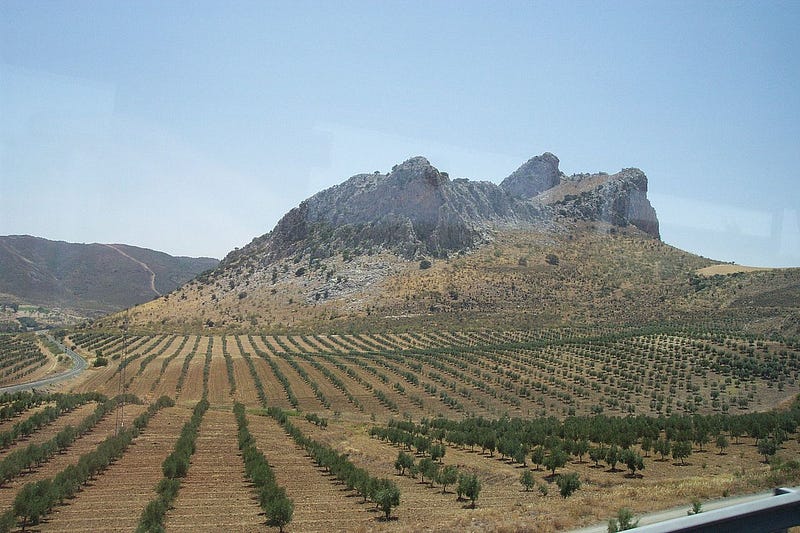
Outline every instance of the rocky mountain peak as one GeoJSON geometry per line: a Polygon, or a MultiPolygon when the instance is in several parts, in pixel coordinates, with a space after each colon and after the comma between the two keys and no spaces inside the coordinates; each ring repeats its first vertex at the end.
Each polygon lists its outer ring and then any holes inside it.
{"type": "Polygon", "coordinates": [[[531,158],[501,182],[500,187],[512,196],[527,199],[536,196],[542,192],[557,186],[560,182],[562,174],[559,170],[559,160],[553,153],[546,152],[541,155],[531,158]]]}
{"type": "Polygon", "coordinates": [[[440,171],[430,164],[426,158],[421,156],[417,156],[409,159],[400,164],[393,167],[392,171],[388,176],[388,180],[404,185],[417,181],[421,181],[425,185],[436,187],[440,187],[450,182],[447,174],[440,171]]]}
{"type": "Polygon", "coordinates": [[[614,175],[603,174],[565,176],[558,170],[559,158],[548,152],[529,160],[499,184],[461,179],[451,181],[447,173],[438,171],[424,156],[413,157],[393,167],[390,173],[357,174],[340,184],[315,194],[285,215],[272,232],[256,239],[248,246],[229,255],[223,263],[231,264],[248,255],[263,264],[289,257],[308,256],[315,258],[326,258],[346,250],[358,252],[383,249],[410,259],[422,256],[441,256],[470,249],[490,240],[493,228],[544,226],[568,219],[594,220],[621,226],[633,225],[658,238],[658,220],[646,197],[647,178],[639,169],[626,169],[614,175]]]}

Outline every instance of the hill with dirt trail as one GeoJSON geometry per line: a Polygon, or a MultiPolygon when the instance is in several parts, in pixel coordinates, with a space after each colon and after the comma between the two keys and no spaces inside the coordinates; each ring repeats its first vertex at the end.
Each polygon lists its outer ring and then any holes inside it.
{"type": "MultiPolygon", "coordinates": [[[[203,258],[174,257],[165,253],[123,244],[78,244],[20,235],[0,236],[0,300],[5,318],[13,321],[12,313],[28,307],[59,310],[53,316],[76,319],[97,316],[142,303],[167,293],[204,271],[218,265],[217,259],[203,258]]],[[[47,323],[47,316],[36,316],[36,320],[47,323]]]]}

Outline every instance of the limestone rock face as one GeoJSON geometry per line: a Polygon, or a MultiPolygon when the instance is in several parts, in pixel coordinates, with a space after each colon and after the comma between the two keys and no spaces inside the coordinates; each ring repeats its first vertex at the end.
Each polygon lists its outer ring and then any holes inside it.
{"type": "Polygon", "coordinates": [[[558,185],[562,175],[558,168],[559,160],[555,155],[549,152],[532,158],[525,163],[501,182],[500,187],[512,196],[527,199],[535,196],[558,185]]]}
{"type": "Polygon", "coordinates": [[[641,170],[634,168],[627,168],[614,175],[598,174],[572,176],[564,183],[562,189],[569,191],[559,200],[552,203],[559,214],[570,217],[604,222],[623,227],[632,225],[656,238],[660,238],[658,220],[654,209],[647,198],[647,177],[641,170]]]}
{"type": "Polygon", "coordinates": [[[430,256],[439,257],[473,248],[489,240],[494,227],[527,227],[551,224],[563,217],[607,222],[619,226],[633,225],[658,238],[658,223],[655,212],[647,199],[647,178],[639,169],[626,169],[612,176],[604,174],[565,176],[558,169],[559,159],[551,153],[545,153],[529,160],[500,184],[462,179],[452,180],[423,157],[414,157],[394,167],[389,173],[358,174],[340,184],[315,194],[287,213],[270,233],[257,238],[243,249],[232,252],[223,262],[223,267],[245,257],[256,258],[263,265],[298,254],[321,259],[346,251],[358,254],[375,250],[388,250],[408,259],[430,256]]]}

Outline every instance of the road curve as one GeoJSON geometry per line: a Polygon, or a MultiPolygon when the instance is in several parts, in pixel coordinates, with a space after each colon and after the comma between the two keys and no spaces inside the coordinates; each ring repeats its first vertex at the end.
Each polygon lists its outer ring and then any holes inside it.
{"type": "Polygon", "coordinates": [[[37,388],[41,388],[73,378],[82,373],[87,367],[87,362],[79,355],[56,340],[46,332],[40,332],[57,346],[74,361],[71,369],[63,373],[33,381],[4,387],[0,387],[0,394],[17,392],[37,388]]]}

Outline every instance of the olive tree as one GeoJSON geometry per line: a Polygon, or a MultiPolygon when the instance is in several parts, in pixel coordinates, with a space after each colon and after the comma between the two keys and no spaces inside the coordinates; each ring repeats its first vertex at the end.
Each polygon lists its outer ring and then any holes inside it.
{"type": "Polygon", "coordinates": [[[442,485],[442,494],[446,493],[446,487],[453,484],[457,482],[459,473],[458,468],[454,465],[448,465],[441,469],[440,469],[437,477],[437,481],[442,485]]]}
{"type": "Polygon", "coordinates": [[[481,483],[476,474],[463,473],[459,476],[458,489],[459,494],[462,494],[471,501],[471,507],[475,509],[475,504],[481,490],[481,483]]]}
{"type": "Polygon", "coordinates": [[[574,472],[560,475],[557,480],[557,484],[559,487],[560,493],[563,498],[567,498],[580,488],[581,482],[577,473],[574,472]]]}
{"type": "Polygon", "coordinates": [[[377,489],[375,492],[375,501],[381,510],[385,514],[385,518],[387,521],[390,517],[391,510],[399,505],[400,501],[400,491],[393,481],[385,479],[379,479],[377,489]]]}
{"type": "Polygon", "coordinates": [[[526,492],[530,491],[535,484],[535,479],[533,474],[530,470],[526,469],[522,474],[520,478],[520,482],[523,486],[526,492]]]}

